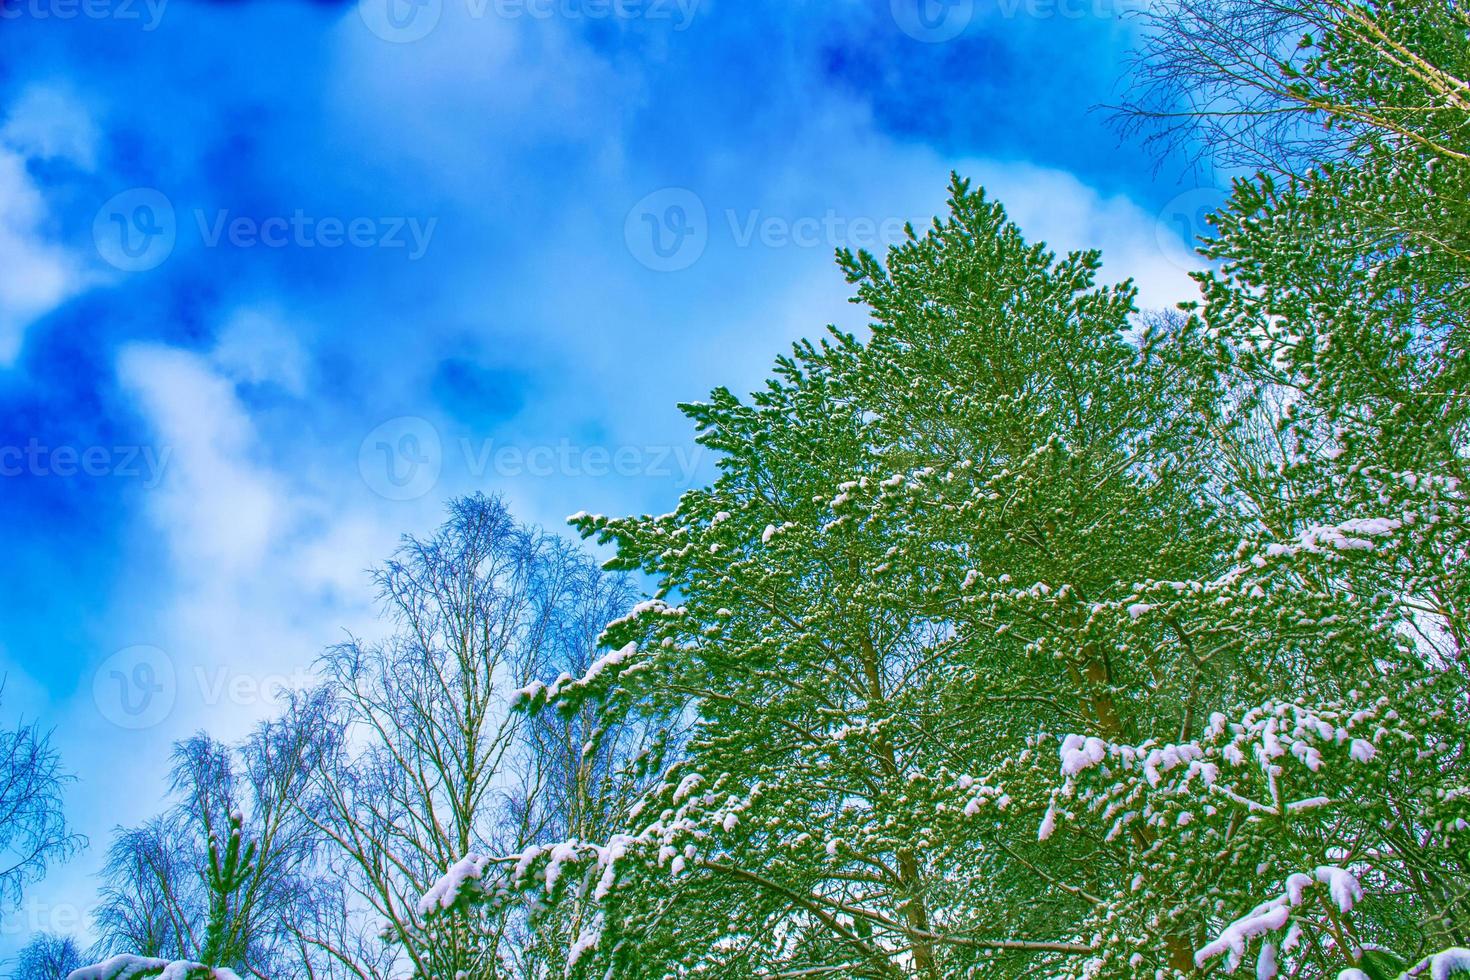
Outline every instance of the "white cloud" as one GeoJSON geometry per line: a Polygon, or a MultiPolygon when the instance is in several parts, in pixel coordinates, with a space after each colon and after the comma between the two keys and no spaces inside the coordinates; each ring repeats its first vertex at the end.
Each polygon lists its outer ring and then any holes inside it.
{"type": "MultiPolygon", "coordinates": [[[[255,416],[241,386],[281,374],[221,351],[234,351],[233,340],[209,355],[156,344],[131,344],[119,352],[118,377],[155,435],[166,461],[163,482],[146,496],[147,519],[162,540],[170,566],[149,592],[156,605],[147,616],[147,641],[166,649],[190,683],[180,682],[179,719],[203,720],[221,737],[229,737],[270,712],[271,703],[220,704],[194,679],[232,673],[300,678],[323,647],[341,637],[340,629],[373,630],[372,593],[365,569],[387,557],[403,530],[422,525],[438,512],[437,498],[422,500],[423,509],[397,507],[374,496],[358,474],[354,455],[341,467],[338,453],[317,451],[310,428],[292,424],[276,429],[277,417],[255,416]],[[280,445],[263,433],[290,432],[293,445],[280,445]]],[[[252,315],[231,318],[232,329],[254,337],[264,321],[252,315]]],[[[293,400],[283,411],[292,422],[312,407],[304,398],[293,400]]],[[[297,378],[309,370],[303,358],[293,362],[297,378]]]]}
{"type": "Polygon", "coordinates": [[[256,447],[254,429],[231,384],[200,355],[158,345],[136,344],[125,347],[118,357],[119,380],[135,397],[158,437],[158,457],[165,460],[163,481],[152,497],[156,520],[166,530],[171,548],[181,561],[199,563],[201,571],[217,574],[258,568],[282,528],[281,489],[270,475],[255,466],[250,458],[256,447]]]}
{"type": "Polygon", "coordinates": [[[219,332],[213,354],[213,361],[236,381],[253,384],[269,383],[278,385],[292,395],[305,396],[307,357],[297,337],[294,326],[276,310],[254,307],[238,309],[226,322],[219,332]]]}
{"type": "Polygon", "coordinates": [[[98,127],[85,106],[72,94],[63,88],[36,83],[26,88],[13,103],[0,130],[0,140],[22,155],[43,159],[64,159],[88,171],[94,169],[100,135],[98,127]]]}
{"type": "Polygon", "coordinates": [[[96,129],[84,107],[60,90],[34,86],[24,91],[12,106],[0,131],[0,254],[6,257],[0,265],[0,368],[12,365],[19,355],[27,327],[87,286],[88,277],[77,257],[47,240],[45,229],[50,216],[43,195],[27,169],[29,160],[60,158],[89,169],[95,161],[96,129]]]}
{"type": "MultiPolygon", "coordinates": [[[[526,169],[516,166],[518,154],[564,144],[590,151],[604,164],[617,168],[623,157],[623,125],[630,110],[645,98],[639,73],[621,69],[594,51],[563,18],[496,16],[495,5],[444,2],[435,29],[416,41],[400,44],[386,42],[366,28],[355,4],[346,9],[338,26],[328,106],[336,116],[335,124],[353,132],[365,163],[387,169],[412,188],[429,181],[498,214],[505,209],[506,199],[486,191],[501,181],[525,181],[526,169]],[[445,161],[473,161],[473,165],[445,165],[445,161]]],[[[521,207],[542,207],[548,202],[532,197],[518,202],[521,207]]],[[[385,0],[365,0],[365,6],[380,6],[385,0]]]]}
{"type": "Polygon", "coordinates": [[[28,327],[82,288],[83,277],[78,264],[65,250],[46,242],[42,230],[48,213],[42,195],[28,175],[25,158],[0,146],[0,254],[6,258],[0,264],[0,368],[13,364],[18,356],[28,327]]]}
{"type": "Polygon", "coordinates": [[[1044,241],[1056,252],[1097,248],[1102,251],[1101,283],[1105,284],[1132,277],[1139,291],[1139,305],[1144,309],[1171,307],[1181,301],[1197,298],[1198,288],[1174,257],[1188,252],[1173,231],[1161,225],[1160,217],[1122,195],[1106,196],[1068,172],[1020,163],[978,160],[959,164],[958,171],[986,188],[991,197],[999,199],[1028,241],[1044,241]]]}

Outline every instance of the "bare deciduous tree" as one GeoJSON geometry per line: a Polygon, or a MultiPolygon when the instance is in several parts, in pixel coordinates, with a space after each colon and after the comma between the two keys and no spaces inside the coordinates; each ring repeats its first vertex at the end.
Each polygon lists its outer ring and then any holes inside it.
{"type": "Polygon", "coordinates": [[[73,971],[84,965],[82,954],[73,938],[46,933],[39,933],[18,953],[9,976],[14,980],[64,980],[73,971]]]}
{"type": "MultiPolygon", "coordinates": [[[[50,745],[50,734],[33,723],[20,722],[14,729],[0,729],[0,910],[17,903],[25,886],[43,876],[50,864],[67,859],[86,843],[84,839],[70,829],[63,811],[62,788],[72,777],[63,770],[58,755],[50,745]]],[[[4,683],[0,682],[0,698],[4,683]]]]}
{"type": "Polygon", "coordinates": [[[537,674],[585,667],[604,623],[626,610],[632,595],[626,580],[601,573],[580,550],[549,534],[517,524],[499,500],[478,495],[453,501],[449,520],[428,539],[410,538],[374,576],[392,633],[380,642],[351,641],[332,649],[322,661],[344,736],[341,758],[321,771],[322,809],[311,817],[339,849],[339,866],[354,902],[366,908],[401,951],[402,967],[422,977],[499,976],[524,970],[527,939],[516,911],[479,909],[440,918],[427,927],[418,909],[419,898],[450,866],[470,853],[511,853],[551,831],[587,824],[599,792],[610,784],[605,754],[582,754],[587,719],[533,726],[509,708],[513,692],[537,674]]]}
{"type": "Polygon", "coordinates": [[[175,802],[164,814],[140,827],[119,832],[109,851],[96,923],[101,936],[97,951],[179,960],[197,960],[230,967],[243,976],[267,977],[351,975],[311,937],[328,934],[322,919],[339,904],[336,884],[323,874],[320,835],[302,813],[311,808],[309,774],[319,767],[336,731],[323,722],[320,699],[298,695],[280,718],[262,724],[238,747],[229,747],[201,734],[177,744],[171,781],[175,802]]]}
{"type": "Polygon", "coordinates": [[[1469,58],[1464,41],[1470,16],[1455,4],[1384,3],[1372,9],[1348,0],[1162,0],[1147,8],[1133,73],[1132,97],[1119,118],[1126,134],[1140,133],[1160,150],[1181,149],[1222,166],[1297,175],[1312,164],[1337,159],[1366,140],[1385,137],[1419,145],[1447,159],[1470,161],[1470,154],[1451,132],[1424,125],[1437,112],[1461,117],[1470,110],[1469,58]],[[1374,66],[1382,76],[1403,84],[1378,86],[1378,99],[1368,100],[1318,67],[1324,35],[1336,38],[1332,58],[1374,66]],[[1400,25],[1418,36],[1410,43],[1400,25]]]}

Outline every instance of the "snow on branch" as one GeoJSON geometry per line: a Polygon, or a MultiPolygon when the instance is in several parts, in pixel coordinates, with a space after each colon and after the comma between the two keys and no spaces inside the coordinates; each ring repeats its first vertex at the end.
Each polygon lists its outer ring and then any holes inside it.
{"type": "Polygon", "coordinates": [[[188,961],[172,961],[156,958],[122,954],[110,958],[100,963],[71,972],[66,980],[240,980],[236,973],[226,968],[212,968],[200,963],[188,961]]]}
{"type": "Polygon", "coordinates": [[[632,666],[633,659],[638,652],[636,644],[629,643],[602,656],[591,665],[581,678],[576,678],[565,672],[549,685],[536,680],[512,693],[511,707],[516,710],[535,711],[572,694],[589,694],[599,689],[632,666]]]}
{"type": "MultiPolygon", "coordinates": [[[[1112,743],[1094,736],[1067,734],[1060,742],[1059,770],[1064,782],[1054,794],[1041,839],[1049,837],[1056,824],[1058,803],[1074,796],[1110,811],[1123,801],[1155,800],[1145,815],[1150,824],[1163,825],[1166,807],[1183,811],[1175,820],[1191,821],[1190,809],[1229,803],[1255,816],[1285,815],[1333,805],[1333,797],[1315,792],[1289,800],[1284,794],[1287,759],[1294,763],[1297,782],[1311,782],[1331,759],[1364,767],[1373,763],[1397,716],[1384,697],[1362,707],[1317,707],[1285,702],[1265,702],[1231,723],[1221,712],[1212,716],[1201,738],[1177,743],[1146,742],[1136,745],[1112,743]]],[[[1139,813],[1130,811],[1117,819],[1110,837],[1139,813]]]]}
{"type": "MultiPolygon", "coordinates": [[[[1295,872],[1285,880],[1281,894],[1257,906],[1225,927],[1214,940],[1197,950],[1194,957],[1196,965],[1202,968],[1210,961],[1222,955],[1226,956],[1226,970],[1231,973],[1238,967],[1251,942],[1286,929],[1294,911],[1305,904],[1317,885],[1325,886],[1328,896],[1338,911],[1344,915],[1350,912],[1362,896],[1362,886],[1353,874],[1336,866],[1318,866],[1312,876],[1295,872]]],[[[1276,976],[1275,967],[1278,951],[1290,952],[1300,940],[1300,928],[1292,927],[1278,945],[1267,942],[1262,945],[1257,973],[1260,980],[1269,980],[1276,976]]]]}

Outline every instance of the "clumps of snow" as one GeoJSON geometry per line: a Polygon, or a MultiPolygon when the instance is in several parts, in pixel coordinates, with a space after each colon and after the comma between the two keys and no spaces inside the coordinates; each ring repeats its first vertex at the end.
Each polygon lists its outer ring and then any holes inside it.
{"type": "Polygon", "coordinates": [[[490,863],[488,858],[479,855],[471,854],[460,859],[423,894],[418,903],[417,908],[420,915],[429,916],[439,911],[451,909],[467,890],[476,887],[490,863]]]}
{"type": "Polygon", "coordinates": [[[567,967],[570,971],[587,953],[593,951],[600,943],[605,921],[602,913],[597,913],[588,926],[581,931],[569,950],[567,967]]]}
{"type": "Polygon", "coordinates": [[[1406,972],[1405,976],[1417,979],[1434,980],[1450,980],[1457,975],[1470,974],[1470,948],[1454,947],[1432,955],[1426,958],[1406,972]]]}
{"type": "Polygon", "coordinates": [[[1102,763],[1106,757],[1108,745],[1102,739],[1094,737],[1085,737],[1070,733],[1064,738],[1060,749],[1061,769],[1064,776],[1073,776],[1102,763]]]}
{"type": "MultiPolygon", "coordinates": [[[[1332,798],[1318,794],[1290,800],[1279,794],[1282,759],[1291,758],[1309,774],[1318,774],[1339,760],[1365,764],[1375,759],[1388,731],[1382,724],[1397,717],[1383,698],[1371,704],[1344,707],[1310,706],[1284,702],[1268,702],[1250,710],[1235,723],[1216,712],[1199,738],[1175,744],[1159,744],[1151,740],[1135,745],[1109,743],[1094,737],[1070,734],[1061,741],[1060,758],[1063,792],[1072,793],[1081,782],[1081,798],[1106,806],[1105,799],[1121,799],[1135,792],[1145,791],[1171,807],[1202,797],[1243,807],[1247,813],[1284,815],[1334,804],[1332,798]],[[1265,801],[1249,798],[1250,772],[1235,775],[1234,771],[1254,762],[1271,797],[1265,801]]],[[[1156,825],[1166,818],[1157,808],[1148,818],[1156,825]]]]}
{"type": "Polygon", "coordinates": [[[1197,968],[1203,968],[1206,963],[1222,954],[1227,956],[1226,972],[1233,972],[1238,966],[1249,942],[1284,928],[1291,914],[1291,907],[1282,899],[1276,899],[1258,906],[1246,915],[1228,925],[1215,940],[1198,950],[1194,956],[1197,968]]]}
{"type": "Polygon", "coordinates": [[[1349,520],[1336,525],[1323,525],[1310,528],[1302,533],[1300,539],[1302,549],[1316,553],[1328,548],[1341,551],[1373,550],[1376,546],[1373,538],[1386,537],[1403,525],[1398,519],[1377,518],[1349,520]]]}
{"type": "Polygon", "coordinates": [[[1274,944],[1267,942],[1262,944],[1257,963],[1257,980],[1274,980],[1278,974],[1276,948],[1274,944]]]}
{"type": "Polygon", "coordinates": [[[601,901],[610,892],[616,881],[616,864],[636,841],[625,835],[614,835],[605,847],[573,840],[528,847],[523,851],[497,860],[471,854],[457,862],[423,894],[417,906],[421,916],[431,917],[462,902],[496,901],[506,899],[519,890],[536,884],[553,890],[567,868],[589,863],[603,870],[593,895],[594,901],[601,901]]]}
{"type": "Polygon", "coordinates": [[[1110,744],[1099,738],[1071,734],[1064,737],[1059,753],[1062,775],[1070,779],[1100,765],[1112,756],[1123,770],[1138,769],[1151,787],[1158,787],[1164,775],[1182,766],[1189,765],[1188,779],[1198,777],[1207,785],[1214,782],[1219,768],[1212,763],[1197,762],[1206,754],[1200,744],[1193,742],[1156,746],[1151,743],[1135,746],[1110,744]]]}
{"type": "Polygon", "coordinates": [[[1345,914],[1351,911],[1362,897],[1362,888],[1357,878],[1349,872],[1334,866],[1319,866],[1315,871],[1317,880],[1327,886],[1329,895],[1338,907],[1339,911],[1345,914]]]}
{"type": "MultiPolygon", "coordinates": [[[[1431,955],[1401,974],[1401,978],[1411,978],[1411,980],[1449,980],[1458,975],[1470,975],[1470,949],[1456,947],[1431,955]]],[[[1339,973],[1338,980],[1372,980],[1368,973],[1356,968],[1350,968],[1339,973]]]]}
{"type": "MultiPolygon", "coordinates": [[[[1295,872],[1284,881],[1281,894],[1262,903],[1226,926],[1214,940],[1197,950],[1194,958],[1197,967],[1202,968],[1210,961],[1222,955],[1226,956],[1225,972],[1233,972],[1240,964],[1250,943],[1287,927],[1294,911],[1307,901],[1310,890],[1320,884],[1326,887],[1328,896],[1343,914],[1349,913],[1362,896],[1361,884],[1352,873],[1336,866],[1327,865],[1316,868],[1312,876],[1295,872]]],[[[1267,942],[1263,946],[1257,968],[1258,978],[1269,980],[1276,976],[1276,948],[1267,942]]],[[[1294,944],[1296,932],[1295,927],[1281,948],[1288,949],[1294,944]]]]}
{"type": "Polygon", "coordinates": [[[1314,525],[1301,532],[1296,544],[1273,543],[1267,546],[1266,553],[1268,557],[1292,557],[1302,552],[1315,554],[1372,550],[1379,546],[1377,539],[1388,539],[1405,524],[1399,518],[1374,517],[1352,519],[1329,525],[1314,525]]]}
{"type": "Polygon", "coordinates": [[[98,964],[73,971],[68,975],[67,980],[145,980],[239,980],[237,974],[227,968],[212,968],[193,961],[172,961],[156,958],[122,954],[110,958],[98,964]]]}
{"type": "Polygon", "coordinates": [[[1055,804],[1049,805],[1038,831],[1038,841],[1045,841],[1049,839],[1055,831],[1057,818],[1055,804]]]}
{"type": "Polygon", "coordinates": [[[633,622],[643,616],[653,615],[679,617],[685,615],[687,611],[684,607],[674,607],[659,599],[650,599],[637,602],[625,615],[611,621],[605,629],[610,630],[633,622]]]}
{"type": "Polygon", "coordinates": [[[636,643],[630,643],[606,654],[593,662],[581,678],[575,678],[569,673],[563,672],[552,684],[548,685],[536,680],[512,692],[510,704],[513,710],[534,710],[561,697],[570,692],[583,690],[596,684],[603,674],[616,672],[636,656],[638,651],[636,643]]]}
{"type": "Polygon", "coordinates": [[[959,780],[957,787],[960,792],[972,794],[963,809],[964,816],[972,817],[979,813],[984,807],[992,802],[1004,808],[1002,802],[1008,799],[1000,789],[985,785],[977,784],[973,777],[965,776],[959,780]]]}
{"type": "Polygon", "coordinates": [[[681,802],[691,796],[694,791],[704,780],[700,774],[694,773],[683,778],[675,791],[673,799],[676,804],[681,802]]]}

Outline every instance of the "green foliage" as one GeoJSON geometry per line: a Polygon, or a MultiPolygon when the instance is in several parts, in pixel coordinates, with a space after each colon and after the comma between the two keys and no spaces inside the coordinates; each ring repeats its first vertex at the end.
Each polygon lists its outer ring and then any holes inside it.
{"type": "MultiPolygon", "coordinates": [[[[1205,251],[1217,270],[1199,275],[1203,300],[1178,315],[1137,316],[1130,287],[1097,288],[1095,252],[1057,257],[1026,243],[998,206],[956,179],[948,218],[877,257],[842,253],[839,263],[873,318],[871,334],[800,343],[749,401],[723,390],[685,410],[722,460],[719,478],[661,517],[575,517],[578,530],[618,546],[613,566],[652,575],[659,593],[605,632],[609,655],[580,677],[526,690],[521,708],[688,720],[687,740],[619,835],[531,848],[449,890],[452,906],[521,901],[579,910],[569,969],[585,976],[1117,977],[1207,975],[1254,962],[1258,977],[1450,975],[1470,934],[1470,787],[1465,780],[1467,668],[1465,332],[1470,246],[1466,15],[1456,4],[1323,2],[1293,9],[1234,4],[1293,53],[1226,80],[1335,131],[1328,160],[1239,182],[1205,251]]],[[[1252,130],[1246,112],[1232,137],[1283,150],[1282,128],[1252,130]]],[[[1275,47],[1240,34],[1241,64],[1275,47]]]]}
{"type": "Polygon", "coordinates": [[[892,251],[885,268],[868,255],[842,255],[842,266],[876,319],[869,341],[842,334],[798,346],[748,405],[722,389],[708,404],[686,406],[706,445],[723,453],[720,479],[659,519],[580,518],[580,529],[618,543],[617,566],[655,575],[661,595],[606,631],[615,653],[581,679],[532,696],[533,710],[550,695],[564,711],[596,699],[610,710],[692,718],[686,750],[645,801],[630,833],[605,845],[531,854],[514,883],[556,899],[573,886],[598,897],[576,966],[625,976],[662,975],[674,965],[727,977],[760,971],[836,968],[850,976],[945,975],[1059,962],[1089,947],[1083,930],[1096,899],[1071,869],[1102,860],[1091,842],[1043,845],[1036,838],[1051,783],[1040,734],[1090,727],[1124,739],[1157,714],[1173,730],[1186,723],[1199,680],[1188,664],[1127,656],[1102,625],[1128,623],[1137,582],[1202,576],[1224,563],[1231,543],[1216,515],[1199,446],[1203,413],[1216,398],[1207,342],[1186,322],[1130,339],[1131,287],[1096,288],[1097,254],[1054,256],[1024,240],[1000,207],[956,180],[949,219],[892,251]]]}
{"type": "Polygon", "coordinates": [[[246,953],[246,938],[238,927],[238,919],[231,911],[236,895],[255,875],[256,841],[242,842],[243,815],[233,811],[228,818],[228,831],[222,847],[219,838],[211,837],[208,846],[207,884],[209,895],[209,914],[201,957],[209,963],[230,963],[243,961],[246,953]]]}

